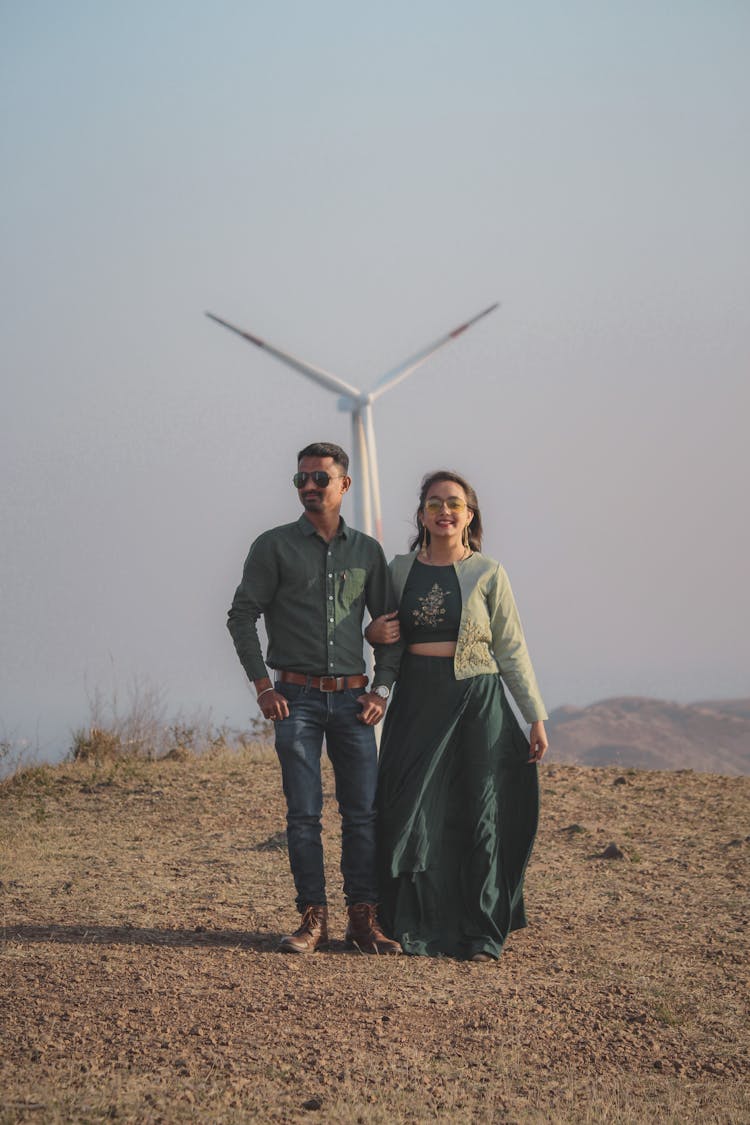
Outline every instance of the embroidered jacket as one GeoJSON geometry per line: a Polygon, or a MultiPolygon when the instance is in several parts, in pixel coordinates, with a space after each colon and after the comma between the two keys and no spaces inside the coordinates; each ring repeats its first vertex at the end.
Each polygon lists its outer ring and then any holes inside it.
{"type": "MultiPolygon", "coordinates": [[[[458,680],[481,674],[500,674],[507,685],[526,722],[548,718],[528,652],[517,608],[506,572],[499,563],[480,553],[475,553],[454,565],[461,591],[462,603],[461,619],[454,660],[455,675],[458,680]]],[[[409,573],[418,553],[413,552],[407,555],[397,555],[389,565],[396,598],[400,602],[409,573]]]]}

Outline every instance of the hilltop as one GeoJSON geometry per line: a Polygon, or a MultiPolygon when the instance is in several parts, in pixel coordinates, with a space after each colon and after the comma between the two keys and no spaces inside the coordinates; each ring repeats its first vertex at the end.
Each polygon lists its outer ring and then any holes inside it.
{"type": "Polygon", "coordinates": [[[343,950],[344,908],[338,889],[338,825],[330,772],[326,770],[326,829],[335,949],[303,960],[273,952],[292,916],[278,769],[272,752],[253,749],[152,761],[132,760],[31,769],[0,786],[0,1122],[364,1122],[614,1122],[737,1123],[748,1121],[747,963],[742,928],[746,920],[750,778],[553,765],[542,770],[543,816],[526,888],[531,926],[511,938],[499,963],[475,965],[444,960],[367,957],[343,950]],[[616,843],[622,858],[601,858],[608,844],[616,843]]]}
{"type": "Polygon", "coordinates": [[[677,770],[686,768],[729,775],[750,774],[750,699],[721,701],[708,701],[686,705],[639,697],[621,697],[601,701],[584,708],[565,706],[552,711],[548,725],[553,760],[596,766],[620,765],[646,769],[677,770]]]}

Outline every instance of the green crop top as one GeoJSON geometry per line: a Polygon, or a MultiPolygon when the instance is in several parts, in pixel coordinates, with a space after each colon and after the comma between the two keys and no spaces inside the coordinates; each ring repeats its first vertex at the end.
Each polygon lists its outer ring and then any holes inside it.
{"type": "Polygon", "coordinates": [[[399,619],[405,644],[415,644],[441,641],[453,642],[457,640],[461,617],[462,601],[458,578],[453,565],[441,566],[428,565],[415,560],[405,585],[399,608],[399,619]]]}

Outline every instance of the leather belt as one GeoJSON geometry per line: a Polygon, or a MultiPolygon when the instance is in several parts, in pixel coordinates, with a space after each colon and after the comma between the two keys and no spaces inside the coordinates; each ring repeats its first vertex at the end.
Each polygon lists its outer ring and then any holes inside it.
{"type": "Polygon", "coordinates": [[[338,692],[349,688],[353,689],[364,688],[368,682],[368,677],[363,674],[336,677],[332,676],[317,677],[289,671],[278,671],[275,676],[278,682],[307,686],[325,692],[338,692]]]}

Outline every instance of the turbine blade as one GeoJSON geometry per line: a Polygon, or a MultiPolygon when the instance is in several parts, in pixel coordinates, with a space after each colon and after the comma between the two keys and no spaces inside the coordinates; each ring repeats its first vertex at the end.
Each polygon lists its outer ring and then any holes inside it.
{"type": "Polygon", "coordinates": [[[371,402],[375,400],[392,387],[406,378],[437,351],[460,335],[479,320],[500,306],[496,302],[459,326],[407,359],[397,367],[383,375],[376,383],[370,395],[371,402]]]}
{"type": "Polygon", "coordinates": [[[206,316],[260,348],[268,352],[282,362],[331,391],[338,394],[343,394],[356,399],[360,397],[360,391],[331,373],[307,363],[273,346],[260,338],[249,333],[216,316],[209,312],[205,312],[206,316]]]}

